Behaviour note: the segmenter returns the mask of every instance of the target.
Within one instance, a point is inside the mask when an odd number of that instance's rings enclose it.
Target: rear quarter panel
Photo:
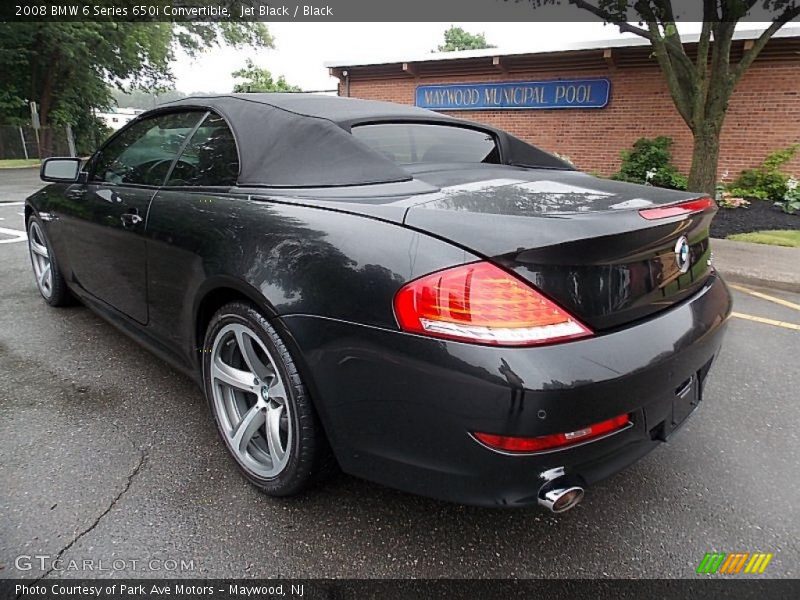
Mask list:
[[[174,190],[158,192],[148,213],[148,284],[151,332],[177,349],[189,364],[196,364],[201,339],[196,339],[195,328],[198,309],[205,295],[222,286],[236,289],[254,299],[269,318],[301,314],[325,317],[383,328],[397,329],[392,307],[393,296],[404,283],[429,272],[475,260],[475,256],[435,238],[386,221],[266,198],[257,199],[244,195]]]

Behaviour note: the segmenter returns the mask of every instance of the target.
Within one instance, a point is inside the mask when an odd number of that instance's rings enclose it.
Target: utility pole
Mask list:
[[[38,111],[38,104],[34,101],[30,101],[31,119],[31,123],[35,133],[37,145],[37,155],[40,160],[42,157],[39,130],[41,126]]]
[[[23,151],[24,152],[25,160],[29,160],[29,156],[26,142],[22,126],[19,126],[19,131],[21,139]]]
[[[71,125],[67,124],[65,128],[70,155],[72,157],[76,157],[77,155],[74,137]]]

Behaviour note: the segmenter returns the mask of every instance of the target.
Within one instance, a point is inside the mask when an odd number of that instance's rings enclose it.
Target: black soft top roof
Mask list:
[[[272,93],[252,93],[190,97],[162,105],[142,116],[179,107],[209,109],[221,115],[231,128],[239,150],[240,170],[238,181],[239,186],[315,187],[397,182],[411,179],[411,175],[393,162],[356,139],[349,131],[353,125],[380,122],[428,122],[476,127],[493,133],[498,140],[504,164],[566,169],[571,168],[561,160],[502,131],[410,106],[391,103],[312,94]]]

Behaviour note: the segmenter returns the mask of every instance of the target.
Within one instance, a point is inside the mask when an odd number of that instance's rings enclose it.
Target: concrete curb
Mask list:
[[[718,239],[712,239],[711,246],[715,266],[727,281],[748,285],[768,287],[796,293],[800,293],[800,249]]]
[[[795,293],[800,293],[800,284],[789,282],[772,280],[748,275],[740,273],[728,273],[721,271],[720,272],[726,282],[736,283],[752,287],[763,287]]]

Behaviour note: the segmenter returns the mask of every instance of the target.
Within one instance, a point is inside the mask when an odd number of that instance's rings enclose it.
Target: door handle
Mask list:
[[[138,215],[138,210],[134,208],[129,211],[131,212],[123,213],[120,218],[124,228],[131,228],[136,226],[143,221],[142,217]]]
[[[69,189],[66,193],[67,198],[73,200],[80,200],[84,198],[86,194],[86,189],[82,187],[76,187],[78,188]]]

